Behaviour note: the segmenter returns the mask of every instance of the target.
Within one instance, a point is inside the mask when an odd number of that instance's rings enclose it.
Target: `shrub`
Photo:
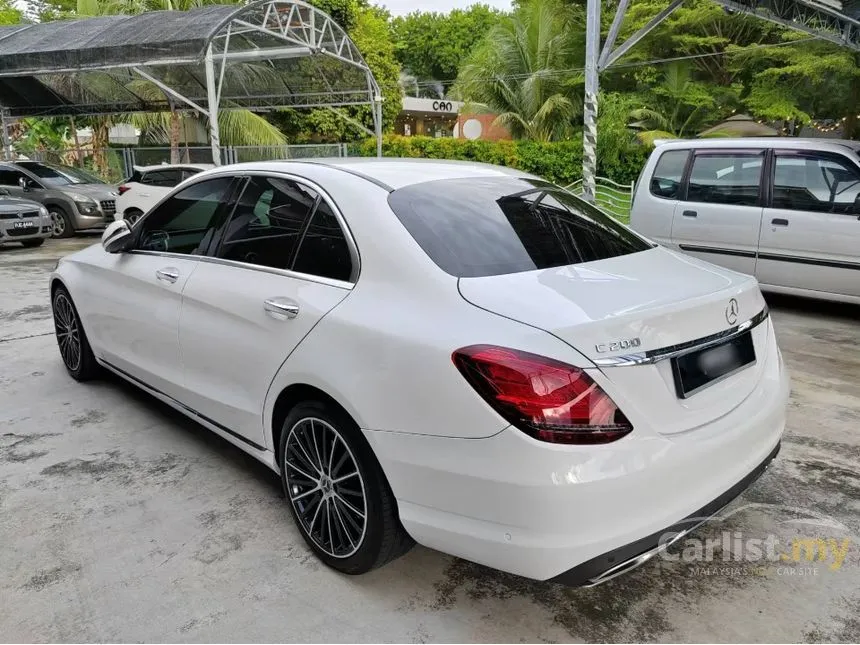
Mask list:
[[[580,137],[561,142],[513,141],[493,141],[389,135],[383,139],[383,156],[394,157],[464,160],[482,162],[511,167],[540,176],[559,185],[567,185],[581,178],[582,160],[582,142]],[[630,182],[636,179],[650,151],[641,146],[632,143],[627,149],[618,151],[611,159],[599,159],[598,174],[619,182]],[[368,139],[352,146],[351,154],[362,156],[376,156],[376,140]]]

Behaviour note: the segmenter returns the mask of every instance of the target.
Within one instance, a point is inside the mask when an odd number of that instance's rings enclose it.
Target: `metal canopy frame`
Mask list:
[[[328,14],[301,0],[258,0],[239,7],[214,5],[185,12],[163,11],[163,27],[152,13],[68,21],[63,27],[54,23],[6,28],[0,32],[0,108],[5,136],[9,119],[26,116],[64,116],[165,111],[180,103],[208,119],[213,162],[221,164],[218,113],[228,109],[327,108],[349,121],[355,121],[335,108],[365,104],[371,107],[378,153],[381,157],[382,129],[382,95],[372,72],[348,34]],[[135,86],[141,79],[158,89],[142,96]],[[76,44],[60,49],[50,43],[52,34]],[[135,30],[135,21],[151,31],[151,41]],[[191,41],[182,39],[186,29],[195,31]],[[4,147],[9,159],[8,137],[4,136]]]
[[[587,0],[583,147],[583,164],[582,175],[583,197],[592,203],[595,199],[597,158],[597,123],[599,84],[599,74],[609,68],[682,5],[685,0],[672,0],[644,26],[616,48],[615,44],[629,5],[629,0],[619,0],[611,26],[601,48],[600,18],[601,0]],[[728,11],[747,14],[793,29],[856,51],[860,51],[860,8],[854,3],[853,15],[846,14],[842,0],[714,0]]]

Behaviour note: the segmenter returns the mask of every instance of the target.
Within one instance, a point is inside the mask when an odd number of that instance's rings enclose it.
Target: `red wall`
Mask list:
[[[458,117],[458,122],[460,134],[460,138],[465,138],[462,134],[463,124],[468,120],[475,119],[481,122],[482,128],[482,134],[480,139],[493,141],[502,140],[510,140],[512,137],[506,128],[492,125],[498,115],[490,114],[460,114]]]

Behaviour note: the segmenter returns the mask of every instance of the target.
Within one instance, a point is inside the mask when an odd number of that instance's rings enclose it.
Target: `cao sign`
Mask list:
[[[434,101],[432,105],[434,111],[453,112],[453,106],[452,102],[448,101],[440,101]]]

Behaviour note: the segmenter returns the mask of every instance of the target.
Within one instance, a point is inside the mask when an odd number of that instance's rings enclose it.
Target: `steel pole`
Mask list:
[[[205,69],[210,139],[213,161],[216,166],[221,165],[220,135],[218,121],[218,103],[212,47],[211,43],[207,48],[205,58]]]
[[[2,119],[2,140],[4,160],[7,161],[12,161],[11,144],[10,137],[8,127],[9,129],[9,118],[7,110],[2,110],[0,116]]]
[[[598,73],[598,63],[600,51],[600,0],[587,0],[586,32],[585,73],[585,84],[583,114],[583,145],[582,178],[583,198],[591,203],[595,201],[597,159],[597,125],[599,82]]]
[[[382,127],[382,122],[383,118],[382,114],[382,98],[381,96],[377,98],[375,105],[376,116],[375,123],[377,150],[377,157],[380,158],[383,156],[382,149],[383,140]]]

